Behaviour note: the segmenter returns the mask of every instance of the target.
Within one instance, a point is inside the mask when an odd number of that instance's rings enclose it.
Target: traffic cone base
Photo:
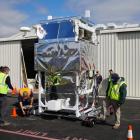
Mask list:
[[[17,117],[16,107],[13,107],[12,111],[11,116],[15,118],[16,117]]]
[[[133,140],[132,127],[130,124],[128,127],[128,131],[127,140]]]

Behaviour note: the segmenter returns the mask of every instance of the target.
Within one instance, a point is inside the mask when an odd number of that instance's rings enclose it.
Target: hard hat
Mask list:
[[[53,73],[56,75],[60,75],[60,73],[58,72]]]
[[[120,78],[118,74],[116,73],[115,73],[111,74],[112,83],[113,82],[117,82]]]

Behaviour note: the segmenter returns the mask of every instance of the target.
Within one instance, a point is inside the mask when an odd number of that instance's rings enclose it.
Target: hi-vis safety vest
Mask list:
[[[28,97],[31,95],[31,89],[27,88],[21,88],[19,91],[20,96],[23,96],[23,93],[26,92]]]
[[[112,81],[110,84],[110,87],[108,93],[108,97],[110,97],[110,99],[114,100],[119,101],[120,97],[120,91],[119,93],[120,88],[122,85],[123,84],[127,84],[123,81],[122,81],[117,84],[113,85]]]
[[[8,75],[1,72],[0,73],[0,94],[7,94],[8,90],[8,85],[6,83],[6,79]]]
[[[61,77],[57,75],[52,75],[54,76],[49,76],[48,80],[50,83],[50,85],[55,85],[56,86],[60,84],[61,78]]]
[[[59,85],[61,80],[59,76],[58,77],[57,75],[53,77],[53,84],[55,85]]]

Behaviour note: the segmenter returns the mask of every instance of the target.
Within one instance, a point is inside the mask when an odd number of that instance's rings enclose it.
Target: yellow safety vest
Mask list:
[[[1,72],[0,73],[0,94],[7,94],[8,92],[8,85],[4,82],[6,82],[6,79],[8,75]]]
[[[53,84],[55,85],[59,85],[61,80],[59,76],[58,77],[57,75],[53,77]]]
[[[49,76],[48,81],[49,81],[51,85],[56,85],[54,86],[60,85],[61,77],[57,75],[53,75],[55,76]]]
[[[112,81],[110,84],[110,87],[108,93],[108,97],[110,97],[110,99],[114,100],[119,101],[120,97],[120,92],[119,91],[121,86],[123,86],[121,85],[125,83],[126,84],[124,81],[122,81],[117,84],[113,85]]]

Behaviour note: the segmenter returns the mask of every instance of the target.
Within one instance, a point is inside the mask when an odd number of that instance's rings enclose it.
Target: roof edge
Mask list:
[[[134,27],[132,28],[118,28],[110,29],[100,30],[101,35],[102,34],[107,33],[114,33],[125,32],[129,32],[140,31],[140,27],[135,27],[137,28]]]

